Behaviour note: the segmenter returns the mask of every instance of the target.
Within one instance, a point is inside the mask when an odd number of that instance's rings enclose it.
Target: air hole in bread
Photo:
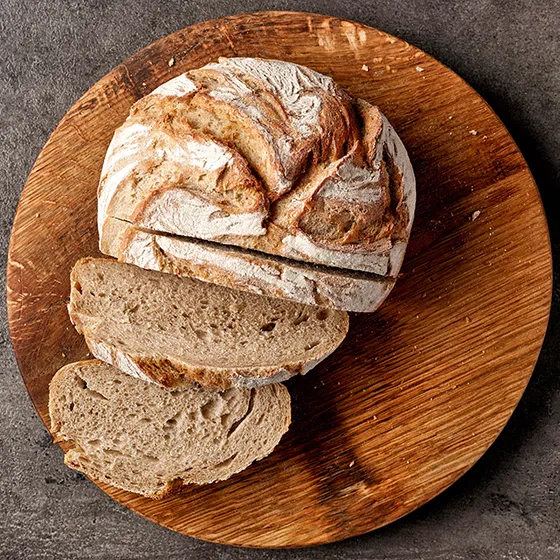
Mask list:
[[[294,321],[294,326],[297,326],[304,322],[308,321],[309,319],[310,318],[308,313],[304,312],[300,312],[298,316]]]
[[[70,402],[68,407],[70,411],[73,411],[74,410],[74,406],[75,406],[74,402]]]
[[[218,399],[213,399],[209,401],[201,407],[201,413],[204,419],[209,420],[217,416],[222,407],[221,399],[217,398]]]
[[[139,419],[139,422],[146,424],[147,424],[151,423],[151,419],[144,417]]]
[[[97,276],[100,281],[103,281],[104,279],[104,275],[102,273],[98,272],[97,271]]]
[[[316,315],[317,319],[322,321],[327,319],[330,315],[330,314],[329,310],[325,309],[320,309],[317,313]]]
[[[225,468],[229,467],[233,461],[234,461],[238,454],[237,452],[225,460],[215,465],[215,469]]]
[[[234,388],[230,388],[225,390],[221,393],[222,398],[228,401],[237,393],[237,390]]]
[[[209,342],[210,341],[212,337],[211,333],[208,332],[201,329],[200,329],[195,330],[196,337],[205,342]]]
[[[77,372],[73,372],[73,373],[71,378],[73,383],[80,388],[84,387],[83,386],[83,380]]]
[[[320,344],[320,341],[315,341],[311,342],[304,347],[305,350],[308,351],[312,349]]]
[[[114,449],[105,449],[104,452],[105,453],[108,455],[116,457],[122,457],[123,455],[124,454],[119,451]]]
[[[83,292],[82,290],[83,290],[82,286],[79,282],[75,282],[74,285],[74,289],[80,294],[84,293]]]
[[[245,418],[244,416],[243,418],[242,418],[238,420],[233,423],[228,431],[227,436],[228,438],[232,436],[235,432],[239,426]]]
[[[97,391],[89,389],[87,389],[87,391],[90,397],[102,400],[108,400],[106,396],[101,393]]]
[[[250,394],[248,406],[246,413],[238,420],[232,424],[228,432],[227,436],[228,438],[232,436],[242,423],[250,414],[252,411],[254,406],[255,394],[256,393],[255,389],[251,389]]]
[[[95,440],[90,440],[88,441],[88,445],[95,447],[99,446],[100,442],[100,440],[98,439],[93,439]]]
[[[266,324],[261,326],[260,329],[260,330],[264,332],[268,332],[272,331],[276,327],[276,323],[274,322],[270,322]]]
[[[119,385],[123,383],[120,380],[116,379],[111,382],[115,385]]]

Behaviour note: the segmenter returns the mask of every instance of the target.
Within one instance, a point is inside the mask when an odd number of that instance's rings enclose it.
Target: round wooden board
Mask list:
[[[418,178],[417,216],[403,272],[392,295],[377,313],[352,316],[350,334],[339,350],[313,372],[288,383],[294,402],[293,424],[274,454],[228,481],[206,487],[190,487],[179,497],[154,501],[101,485],[105,492],[134,511],[169,528],[204,540],[245,546],[290,547],[320,544],[358,535],[391,522],[420,506],[452,484],[481,456],[501,431],[519,400],[530,377],[545,333],[551,300],[551,257],[547,226],[539,194],[525,162],[503,125],[481,97],[450,70],[410,44],[363,25],[318,15],[276,12],[242,15],[197,24],[165,38],[135,54],[92,87],[64,117],[39,156],[23,192],[13,227],[8,266],[8,306],[11,335],[21,373],[38,412],[48,427],[48,382],[61,365],[87,357],[87,347],[71,326],[66,311],[70,268],[80,256],[97,255],[96,189],[106,148],[116,127],[123,122],[132,103],[168,79],[223,56],[257,56],[295,61],[330,75],[353,94],[380,106],[407,145]]]

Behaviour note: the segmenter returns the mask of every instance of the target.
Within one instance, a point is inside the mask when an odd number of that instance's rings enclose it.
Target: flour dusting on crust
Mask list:
[[[416,201],[415,178],[410,160],[400,137],[379,110],[363,100],[354,99],[329,77],[305,67],[285,61],[227,57],[169,80],[139,102],[121,128],[116,131],[105,157],[98,194],[98,224],[102,250],[108,251],[115,232],[103,227],[109,218],[117,218],[153,231],[209,240],[262,252],[264,261],[257,264],[225,250],[223,255],[203,250],[196,248],[175,244],[170,247],[180,254],[175,257],[217,268],[255,292],[270,293],[304,302],[337,305],[337,289],[299,269],[298,261],[385,276],[389,281],[378,289],[370,282],[371,300],[360,291],[368,284],[353,278],[355,307],[370,307],[374,298],[382,298],[401,268],[413,221]],[[134,245],[122,251],[148,268],[157,266],[158,251],[153,239],[143,247],[134,235]],[[294,265],[277,268],[266,261],[266,253],[293,259]],[[342,306],[346,306],[351,288],[347,286]]]
[[[182,74],[166,82],[151,92],[150,95],[173,96],[181,97],[190,95],[197,90],[196,86],[186,75]]]

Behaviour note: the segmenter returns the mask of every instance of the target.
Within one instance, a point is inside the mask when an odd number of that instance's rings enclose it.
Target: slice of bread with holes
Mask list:
[[[336,349],[345,338],[348,328],[347,312],[316,307],[231,289],[200,281],[147,270],[108,259],[85,258],[77,262],[71,273],[70,317],[77,330],[85,336],[87,344],[94,356],[116,366],[128,374],[169,387],[184,386],[196,381],[202,385],[226,388],[233,386],[252,387],[285,380],[298,373],[306,373]]]
[[[169,389],[128,376],[116,368],[97,360],[68,364],[56,373],[50,384],[49,407],[52,433],[56,440],[69,442],[70,448],[65,455],[65,463],[95,480],[153,498],[159,498],[177,491],[186,483],[205,484],[228,478],[271,453],[290,424],[290,395],[282,384],[274,384],[256,388],[233,388],[222,390],[192,384],[187,388]]]

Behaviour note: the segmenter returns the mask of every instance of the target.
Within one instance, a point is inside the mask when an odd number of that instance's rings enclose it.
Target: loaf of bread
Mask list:
[[[256,388],[231,388],[223,391],[195,385],[179,389],[169,389],[128,376],[112,366],[93,360],[67,365],[56,373],[50,384],[49,407],[52,433],[56,440],[70,442],[71,448],[65,453],[65,463],[98,481],[153,498],[160,498],[176,491],[187,483],[204,484],[226,479],[268,455],[278,443],[290,424],[290,395],[282,384],[274,384]]]
[[[379,109],[363,100],[354,99],[328,77],[298,65],[280,61],[243,58],[225,58],[172,79],[135,104],[124,124],[116,131],[105,158],[98,193],[98,219],[101,251],[121,259],[130,249],[116,242],[112,218],[153,232],[171,234],[254,250],[262,253],[339,269],[371,273],[376,282],[379,276],[395,279],[401,266],[412,225],[415,206],[415,179],[408,155],[399,137]],[[284,290],[263,288],[255,278],[255,287],[270,295]],[[377,306],[368,304],[368,311]]]
[[[184,386],[196,381],[200,384],[225,388],[232,386],[254,387],[269,383],[283,381],[296,374],[307,372],[334,351],[344,339],[348,329],[348,315],[344,312],[304,305],[277,298],[264,297],[187,278],[180,278],[107,259],[86,258],[79,261],[71,272],[70,317],[77,330],[83,334],[93,355],[131,375],[169,387]]]

